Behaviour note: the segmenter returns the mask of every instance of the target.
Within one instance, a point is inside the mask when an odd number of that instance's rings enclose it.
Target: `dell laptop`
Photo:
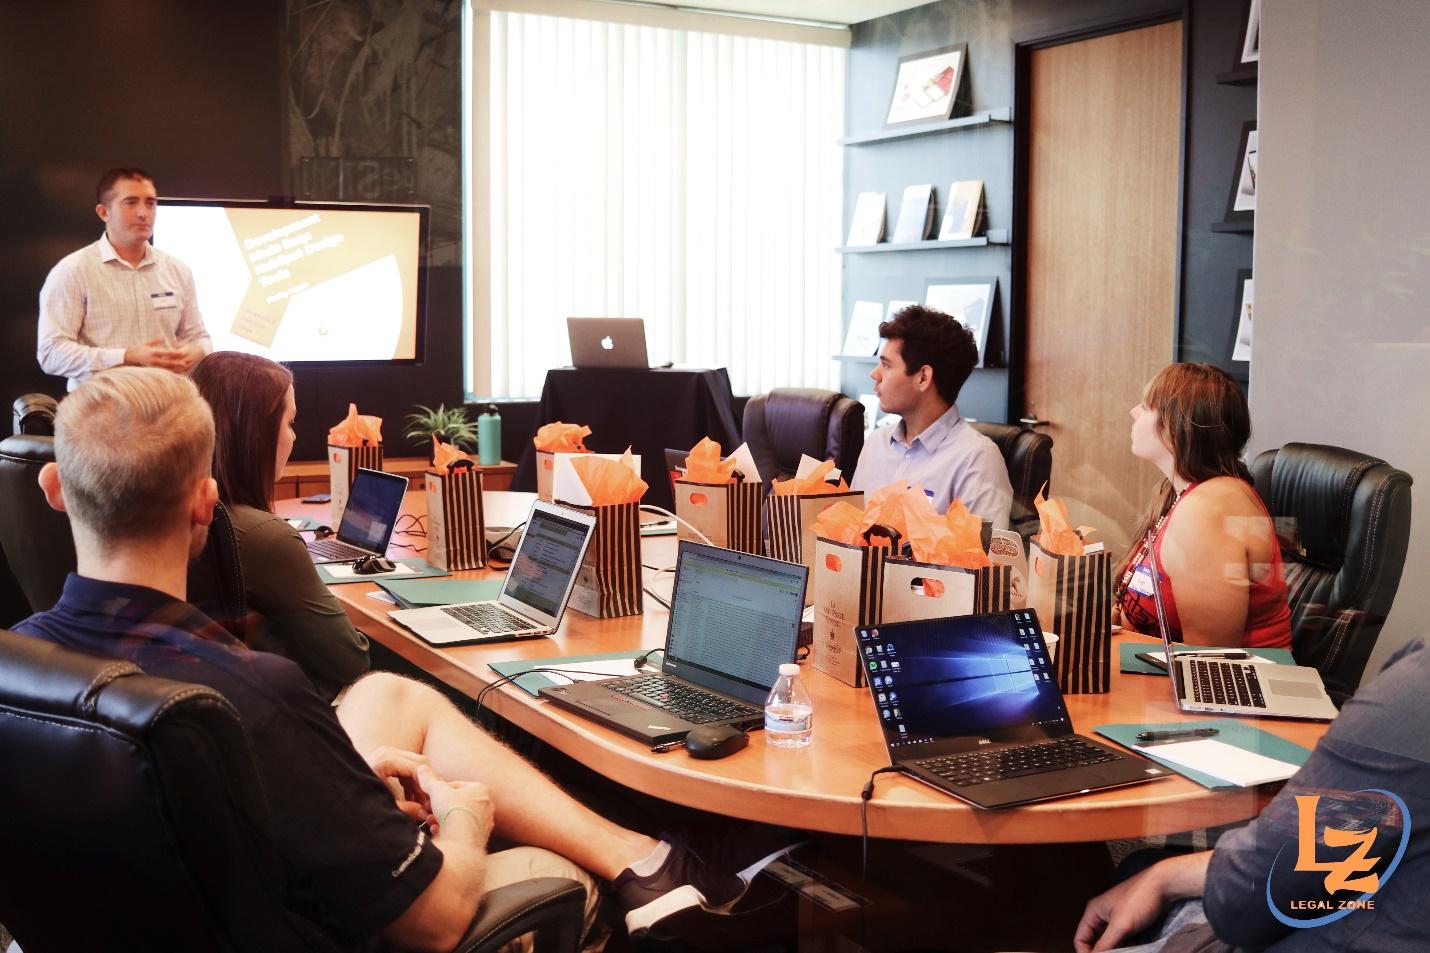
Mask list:
[[[408,484],[406,477],[381,471],[359,468],[355,473],[348,500],[335,538],[317,539],[306,542],[309,553],[315,563],[349,562],[371,555],[382,556],[386,553]]]
[[[1180,710],[1187,712],[1298,718],[1327,721],[1336,718],[1338,710],[1326,691],[1319,672],[1311,667],[1261,663],[1254,661],[1211,658],[1191,652],[1174,652],[1166,619],[1155,539],[1151,539],[1147,547],[1158,626],[1163,641],[1166,664],[1176,703]]]
[[[645,334],[644,321],[638,318],[589,318],[569,317],[567,321],[572,364],[577,368],[649,368]]]
[[[595,517],[560,505],[534,501],[497,600],[391,611],[390,618],[432,645],[447,646],[516,640],[553,634],[559,625],[595,527]]]
[[[682,540],[679,547],[661,672],[541,688],[542,698],[652,746],[680,740],[695,725],[728,725],[747,730],[763,726],[763,704],[778,675],[779,665],[794,661],[808,571],[806,566]]]
[[[903,772],[980,808],[998,808],[1159,779],[1167,772],[1146,759],[1075,733],[1034,611],[1015,611],[856,628],[857,643],[891,763]]]

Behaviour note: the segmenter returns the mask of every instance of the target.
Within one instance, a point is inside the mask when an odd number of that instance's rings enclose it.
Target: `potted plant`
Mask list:
[[[469,419],[465,407],[459,406],[448,409],[443,404],[434,409],[423,405],[417,405],[418,412],[409,414],[406,419],[407,429],[404,435],[415,445],[427,446],[430,455],[433,435],[441,442],[453,444],[465,450],[475,450],[477,443],[477,424]]]

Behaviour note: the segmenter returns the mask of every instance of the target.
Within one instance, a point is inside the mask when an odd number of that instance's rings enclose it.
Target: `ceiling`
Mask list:
[[[903,10],[923,5],[931,0],[686,0],[665,0],[662,4],[679,8],[696,9],[745,14],[758,16],[849,25],[880,17]]]

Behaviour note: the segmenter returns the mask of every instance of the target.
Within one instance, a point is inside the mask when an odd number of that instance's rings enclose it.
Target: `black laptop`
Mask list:
[[[381,471],[359,468],[355,473],[348,500],[335,538],[310,540],[305,544],[314,563],[349,562],[370,555],[382,556],[386,553],[408,485],[407,477]]]
[[[979,807],[998,808],[1158,779],[1166,773],[1153,762],[1075,733],[1033,610],[1008,612],[874,626],[856,629],[863,664],[892,764],[909,775]]]
[[[687,541],[680,542],[661,672],[542,688],[540,695],[558,706],[578,713],[623,734],[654,745],[679,740],[697,724],[727,724],[746,730],[763,726],[763,702],[777,678],[780,664],[794,662],[808,570],[806,566]]]

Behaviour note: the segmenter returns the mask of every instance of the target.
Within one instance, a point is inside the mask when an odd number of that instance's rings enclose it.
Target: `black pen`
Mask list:
[[[1156,730],[1139,732],[1136,737],[1141,741],[1160,741],[1184,738],[1203,737],[1209,737],[1219,735],[1219,729],[1211,727],[1171,730]]]

